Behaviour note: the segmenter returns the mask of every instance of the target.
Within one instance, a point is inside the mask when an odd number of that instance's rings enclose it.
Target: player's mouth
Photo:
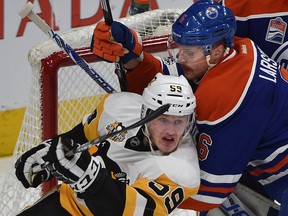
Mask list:
[[[175,141],[174,137],[163,137],[162,140],[163,144],[167,146],[169,146],[175,142]]]

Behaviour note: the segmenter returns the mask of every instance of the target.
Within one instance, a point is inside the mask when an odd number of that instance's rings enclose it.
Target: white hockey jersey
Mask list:
[[[149,147],[143,144],[143,135],[141,127],[120,133],[112,137],[98,147],[92,147],[89,152],[93,155],[101,155],[110,174],[99,190],[94,194],[90,194],[83,197],[78,195],[71,190],[69,186],[63,184],[60,189],[61,199],[61,204],[73,215],[162,215],[167,215],[173,211],[182,201],[197,193],[200,182],[200,177],[197,154],[195,145],[190,135],[180,144],[177,150],[170,154],[165,156],[160,153],[157,149],[153,153]],[[124,92],[106,95],[102,100],[93,113],[83,119],[83,129],[87,140],[91,140],[103,135],[119,130],[132,124],[140,120],[140,116],[142,103],[142,97],[137,94]]]

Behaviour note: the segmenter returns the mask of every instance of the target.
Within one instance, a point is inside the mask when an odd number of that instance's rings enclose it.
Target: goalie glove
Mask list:
[[[79,192],[81,193],[86,191],[96,179],[98,175],[100,170],[105,167],[104,163],[100,157],[91,157],[88,151],[79,152],[69,157],[68,158],[65,154],[69,151],[81,145],[72,140],[66,138],[54,137],[50,148],[47,157],[47,161],[49,161],[47,168],[58,180],[62,181],[70,186],[75,192]]]
[[[50,173],[45,167],[41,167],[40,165],[45,163],[45,159],[44,158],[47,154],[49,150],[51,144],[51,140],[47,140],[42,143],[24,153],[16,162],[15,165],[15,174],[18,180],[22,183],[25,188],[33,187],[34,188],[38,187],[42,182],[50,180],[53,177]]]
[[[96,25],[92,39],[91,46],[91,51],[98,56],[103,59],[109,62],[116,62],[120,59],[123,64],[127,63],[131,60],[136,58],[140,59],[143,58],[143,49],[142,38],[138,33],[119,22],[113,21],[111,27],[106,25],[104,21],[100,21]]]

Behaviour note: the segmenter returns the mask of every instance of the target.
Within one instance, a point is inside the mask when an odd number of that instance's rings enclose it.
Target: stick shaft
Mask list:
[[[65,156],[71,156],[75,154],[75,153],[82,152],[90,148],[95,145],[104,141],[109,138],[118,134],[124,131],[127,131],[135,128],[147,123],[152,120],[156,118],[168,110],[170,106],[170,104],[165,104],[163,105],[144,118],[137,122],[127,127],[122,129],[123,130],[116,131],[112,133],[104,135],[93,140],[89,142],[83,144],[79,147],[77,149],[73,149],[65,154],[67,155]]]
[[[88,74],[98,85],[108,93],[112,93],[117,91],[97,73],[94,68],[93,68],[82,58],[74,51],[72,47],[65,42],[61,37],[53,31],[51,27],[32,10],[33,6],[32,2],[27,2],[26,6],[19,13],[20,16],[23,17],[27,16],[30,20],[34,23],[46,34],[67,54],[70,58]]]
[[[128,91],[128,85],[126,77],[126,70],[123,65],[121,61],[120,60],[116,62],[115,63],[115,71],[118,78],[121,91]],[[105,23],[110,26],[112,25],[113,19],[113,18],[110,5],[109,0],[100,0],[104,17]]]
[[[98,144],[113,136],[114,136],[124,131],[126,131],[130,130],[147,123],[152,120],[158,117],[162,114],[169,110],[170,104],[165,104],[163,105],[154,111],[144,118],[137,122],[121,130],[108,134],[104,135],[93,140],[89,142],[83,144],[79,147],[75,149],[73,149],[67,152],[66,155],[68,157],[72,156],[77,153],[87,150],[93,146]],[[50,162],[44,162],[43,164],[36,166],[33,168],[33,172],[38,172],[46,167],[49,163]]]

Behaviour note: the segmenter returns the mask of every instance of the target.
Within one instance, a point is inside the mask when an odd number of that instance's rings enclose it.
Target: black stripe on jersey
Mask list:
[[[146,193],[142,190],[138,188],[136,188],[134,189],[138,191],[137,192],[147,199],[147,201],[144,212],[143,216],[153,216],[156,206],[156,204],[154,200]]]
[[[131,150],[142,152],[145,151],[143,152],[151,151],[149,146],[144,145],[143,140],[144,140],[143,127],[143,125],[139,130],[136,135],[128,139],[127,140],[124,147]]]

